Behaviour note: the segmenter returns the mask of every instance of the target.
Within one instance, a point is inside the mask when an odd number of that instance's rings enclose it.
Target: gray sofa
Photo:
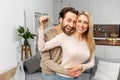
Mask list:
[[[33,56],[33,57],[29,59],[24,62],[25,76],[26,79],[24,80],[42,80],[42,74],[40,66],[39,68],[40,62],[40,56],[38,55],[37,55]],[[95,74],[95,73],[97,69],[98,61],[100,60],[110,62],[120,63],[120,59],[106,59],[95,57],[95,66],[91,69],[84,71],[84,72],[81,76],[82,79],[80,80],[95,80],[93,79]],[[117,80],[120,80],[120,72],[118,78]]]

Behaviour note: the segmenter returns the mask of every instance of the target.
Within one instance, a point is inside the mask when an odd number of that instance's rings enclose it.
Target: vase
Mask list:
[[[24,40],[24,45],[28,45],[29,43],[27,39]]]

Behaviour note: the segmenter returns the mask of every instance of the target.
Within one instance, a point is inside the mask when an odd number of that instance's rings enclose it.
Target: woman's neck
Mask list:
[[[82,41],[86,39],[84,37],[83,34],[78,34],[80,33],[76,32],[72,35],[79,41]]]

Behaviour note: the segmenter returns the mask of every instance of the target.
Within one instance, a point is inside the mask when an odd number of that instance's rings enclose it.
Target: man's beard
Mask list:
[[[62,21],[61,28],[65,34],[69,35],[73,34],[76,30],[76,28],[75,27],[71,27],[73,28],[69,31],[66,31],[65,29],[67,25],[66,26],[62,24],[64,23]]]

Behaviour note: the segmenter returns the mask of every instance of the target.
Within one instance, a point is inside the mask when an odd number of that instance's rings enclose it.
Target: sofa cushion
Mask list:
[[[119,71],[120,65],[120,64],[116,63],[107,62],[105,61],[100,61],[100,59],[98,65],[97,70],[94,77],[95,80],[117,80],[118,78]]]
[[[24,62],[24,67],[28,73],[33,73],[39,70],[41,71],[40,64],[40,59],[41,61],[40,56],[40,54],[36,54],[36,55],[30,58]]]
[[[24,73],[26,74],[25,80],[42,80],[42,72],[37,72],[33,74]]]
[[[95,65],[92,69],[92,75],[94,76],[97,69],[98,61],[100,60],[104,61],[104,58],[96,57],[95,55]]]
[[[92,75],[88,73],[84,73],[79,76],[81,76],[81,80],[89,80],[91,76]]]
[[[86,70],[82,73],[87,73],[91,74],[92,73],[92,69],[91,68]],[[84,62],[84,64],[88,63],[90,61],[86,60],[88,61]]]
[[[87,69],[89,70],[85,70],[84,73],[88,73],[91,74],[92,73],[92,69]]]

